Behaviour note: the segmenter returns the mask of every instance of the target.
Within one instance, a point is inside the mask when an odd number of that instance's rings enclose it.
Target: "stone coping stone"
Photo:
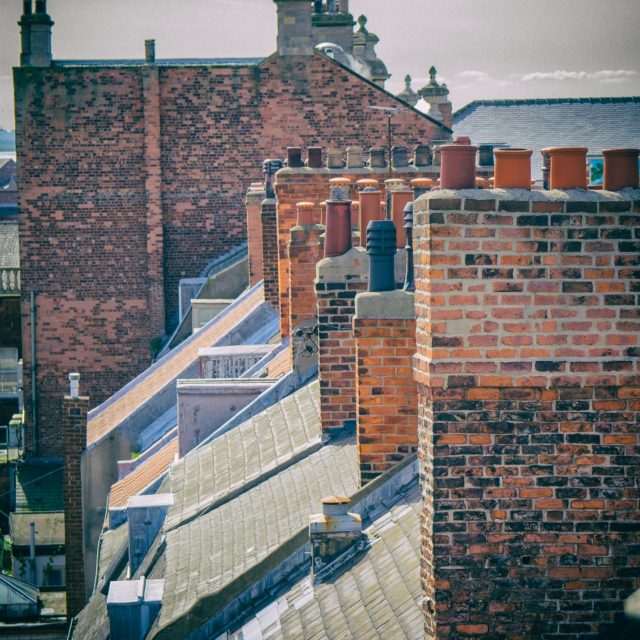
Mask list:
[[[398,290],[382,292],[364,292],[357,295],[355,299],[355,318],[359,320],[372,319],[370,320],[385,319],[392,320],[396,319],[403,320],[415,320],[416,316],[415,311],[415,298],[414,293],[398,289]]]

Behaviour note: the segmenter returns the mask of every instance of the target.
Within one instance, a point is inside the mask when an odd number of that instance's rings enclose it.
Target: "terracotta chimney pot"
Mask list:
[[[374,179],[366,178],[365,179],[361,179],[356,182],[357,189],[363,189],[367,187],[372,187],[376,189],[379,187],[379,181]]]
[[[365,186],[359,193],[359,218],[360,240],[360,246],[366,247],[366,230],[369,223],[373,220],[381,220],[383,217],[380,201],[381,192],[374,186]],[[368,181],[371,182],[378,182],[376,181]]]
[[[550,156],[550,170],[549,189],[573,189],[578,188],[587,189],[587,162],[586,158],[588,149],[583,147],[552,147],[541,150]]]
[[[326,210],[326,226],[324,246],[324,257],[336,257],[342,255],[351,249],[352,244],[351,221],[351,202],[348,200],[328,200]]]
[[[303,167],[302,156],[302,151],[301,147],[287,147],[287,166],[290,168],[296,168]]]
[[[322,159],[322,147],[308,147],[307,150],[308,157],[307,162],[307,166],[310,168],[317,168],[315,169],[323,168]]]
[[[603,187],[605,190],[616,191],[628,187],[636,189],[639,187],[639,178],[638,161],[640,149],[606,149],[602,151],[604,158],[604,168]]]
[[[441,161],[441,167],[440,184],[443,189],[471,189],[475,188],[475,163],[477,147],[467,144],[462,144],[445,144],[440,147]]]
[[[495,149],[494,152],[495,159],[494,182],[496,188],[510,188],[531,189],[531,160],[532,150],[512,148],[506,149]]]
[[[312,202],[305,201],[297,203],[297,226],[310,226],[314,224],[313,217],[313,212],[316,205]]]

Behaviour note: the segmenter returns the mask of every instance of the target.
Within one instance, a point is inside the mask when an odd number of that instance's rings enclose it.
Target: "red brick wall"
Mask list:
[[[385,201],[386,197],[384,182],[389,177],[388,173],[369,169],[310,169],[306,168],[285,168],[277,172],[275,187],[278,211],[279,273],[279,279],[281,319],[281,335],[286,338],[289,334],[289,293],[288,289],[289,275],[288,247],[290,230],[296,223],[296,203],[303,201],[309,201],[319,205],[314,212],[314,220],[319,223],[321,215],[319,203],[329,199],[331,178],[350,176],[353,180],[350,196],[353,202],[358,203],[357,180],[368,178],[380,181],[381,201]],[[394,170],[394,177],[403,179],[408,182],[415,178],[432,176],[430,171],[418,171],[411,167]],[[404,234],[400,228],[399,236],[403,238]],[[375,144],[381,144],[378,139]]]
[[[476,637],[507,638],[595,638],[621,610],[623,599],[640,585],[640,507],[636,478],[640,463],[639,256],[640,202],[631,202],[625,194],[581,193],[581,201],[539,192],[477,195],[434,193],[416,203],[417,325],[416,378],[419,384],[421,473],[425,495],[422,577],[425,595],[437,604],[435,619],[425,602],[426,628],[439,638]]]
[[[62,415],[62,426],[64,477],[65,533],[65,564],[67,615],[69,619],[77,615],[86,603],[84,569],[84,534],[81,471],[81,455],[86,446],[87,422],[87,414],[89,407],[89,397],[74,398],[67,396],[64,399]]]
[[[276,203],[274,199],[263,200],[261,207],[262,246],[263,264],[264,296],[266,301],[275,309],[279,309],[278,260],[277,224]]]
[[[264,190],[257,188],[250,187],[247,193],[245,203],[246,207],[247,229],[248,254],[249,262],[249,286],[252,287],[263,279],[263,260],[261,210],[261,203],[265,196]]]
[[[69,369],[79,369],[93,402],[100,403],[150,363],[149,341],[158,335],[162,305],[167,323],[176,316],[178,279],[197,276],[210,261],[247,238],[243,197],[251,181],[261,178],[260,163],[266,157],[284,155],[286,145],[374,145],[385,132],[385,114],[362,108],[362,104],[398,105],[395,99],[319,55],[310,58],[286,59],[275,55],[256,67],[177,66],[173,67],[84,67],[20,68],[15,70],[17,151],[19,163],[23,289],[23,339],[25,343],[26,398],[30,398],[28,294],[38,292],[38,395],[42,433],[53,437],[43,441],[44,453],[59,453],[61,379]],[[413,144],[441,136],[437,125],[407,109],[395,118],[395,143]]]
[[[357,440],[361,485],[388,470],[408,455],[417,450],[417,387],[412,375],[412,360],[416,350],[415,335],[415,320],[399,319],[361,319],[356,317],[353,322],[356,347],[357,377]]]
[[[331,431],[349,425],[356,425],[356,365],[355,342],[353,332],[353,318],[355,310],[355,298],[358,293],[366,290],[368,278],[368,256],[363,252],[354,249],[343,257],[323,259],[318,268],[315,286],[318,314],[318,361],[320,392],[320,413],[323,433],[330,435]],[[332,273],[322,274],[325,267],[339,262],[345,266],[338,275]],[[362,252],[366,261],[362,260]]]

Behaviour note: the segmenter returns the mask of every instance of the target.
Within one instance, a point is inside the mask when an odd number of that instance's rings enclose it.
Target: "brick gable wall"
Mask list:
[[[100,403],[143,369],[150,361],[149,343],[159,332],[158,310],[165,306],[165,322],[173,319],[177,308],[177,285],[180,278],[197,276],[207,263],[247,238],[243,197],[251,181],[261,179],[261,160],[284,155],[286,145],[374,146],[383,138],[386,120],[384,113],[363,108],[367,105],[397,106],[397,100],[320,55],[307,58],[271,57],[257,67],[158,66],[157,82],[145,67],[64,67],[15,69],[17,149],[19,164],[23,290],[22,316],[26,379],[25,398],[30,399],[28,294],[32,289],[38,293],[37,339],[38,355],[38,400],[44,453],[59,453],[60,381],[69,369],[79,370],[93,403]],[[408,109],[395,118],[395,143],[411,145],[442,136],[442,129]],[[162,263],[164,287],[153,284]]]

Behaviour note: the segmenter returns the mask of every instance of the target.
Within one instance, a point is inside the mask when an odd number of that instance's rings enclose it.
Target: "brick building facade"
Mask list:
[[[177,308],[177,286],[180,278],[197,276],[207,263],[247,238],[243,198],[250,181],[258,179],[261,160],[290,144],[369,147],[378,144],[387,124],[384,112],[364,108],[368,105],[399,106],[396,98],[334,60],[312,50],[299,55],[273,55],[263,60],[155,61],[152,55],[145,61],[51,62],[48,56],[23,56],[23,66],[14,70],[23,278],[22,316],[25,372],[31,369],[29,294],[36,291],[36,325],[37,393],[41,453],[60,453],[60,381],[70,369],[80,371],[93,403],[100,403],[150,363],[150,342],[171,327]],[[405,109],[394,118],[394,142],[410,146],[450,135],[448,128],[401,103]]]
[[[416,202],[416,273],[417,349],[415,372],[419,395],[419,434],[424,508],[422,522],[423,559],[422,570],[427,636],[439,638],[597,638],[613,623],[626,597],[640,584],[638,469],[640,465],[640,385],[638,284],[639,226],[638,192],[508,192],[436,191]]]

